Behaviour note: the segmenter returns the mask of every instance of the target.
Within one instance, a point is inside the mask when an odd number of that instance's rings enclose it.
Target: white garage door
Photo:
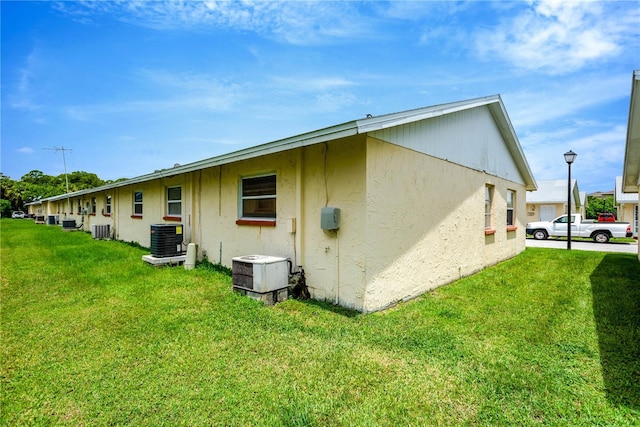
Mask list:
[[[540,214],[540,221],[549,221],[555,218],[555,206],[544,205],[540,207],[539,216]]]

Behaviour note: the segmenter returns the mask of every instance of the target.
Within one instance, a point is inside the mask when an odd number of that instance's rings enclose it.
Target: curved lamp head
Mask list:
[[[577,156],[578,155],[571,150],[570,151],[564,154],[564,156],[566,163],[570,164],[574,162],[574,161]]]

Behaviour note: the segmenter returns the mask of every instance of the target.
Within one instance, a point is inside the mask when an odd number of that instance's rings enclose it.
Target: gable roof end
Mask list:
[[[512,157],[525,183],[525,188],[528,192],[537,190],[537,185],[501,98],[498,94],[469,100],[437,105],[428,107],[357,120],[358,134],[370,132],[414,122],[483,106],[487,106],[492,115]]]

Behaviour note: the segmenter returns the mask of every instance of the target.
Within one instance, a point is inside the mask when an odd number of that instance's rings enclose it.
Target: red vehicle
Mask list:
[[[598,215],[598,217],[597,221],[600,222],[615,222],[616,220],[615,215],[612,213],[602,213]]]

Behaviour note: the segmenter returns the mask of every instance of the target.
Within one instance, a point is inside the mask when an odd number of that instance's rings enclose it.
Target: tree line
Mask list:
[[[38,170],[32,170],[16,181],[5,175],[0,172],[0,212],[3,217],[10,216],[11,212],[18,210],[26,212],[25,205],[38,200],[49,197],[67,193],[67,180],[68,182],[68,191],[71,192],[98,187],[114,181],[106,181],[101,179],[94,173],[82,171],[77,171],[56,176],[47,175]]]
[[[604,213],[612,213],[616,214],[617,219],[617,211],[615,207],[614,198],[612,194],[610,196],[603,197],[588,196],[586,206],[585,213],[586,219],[597,219],[599,214]]]

